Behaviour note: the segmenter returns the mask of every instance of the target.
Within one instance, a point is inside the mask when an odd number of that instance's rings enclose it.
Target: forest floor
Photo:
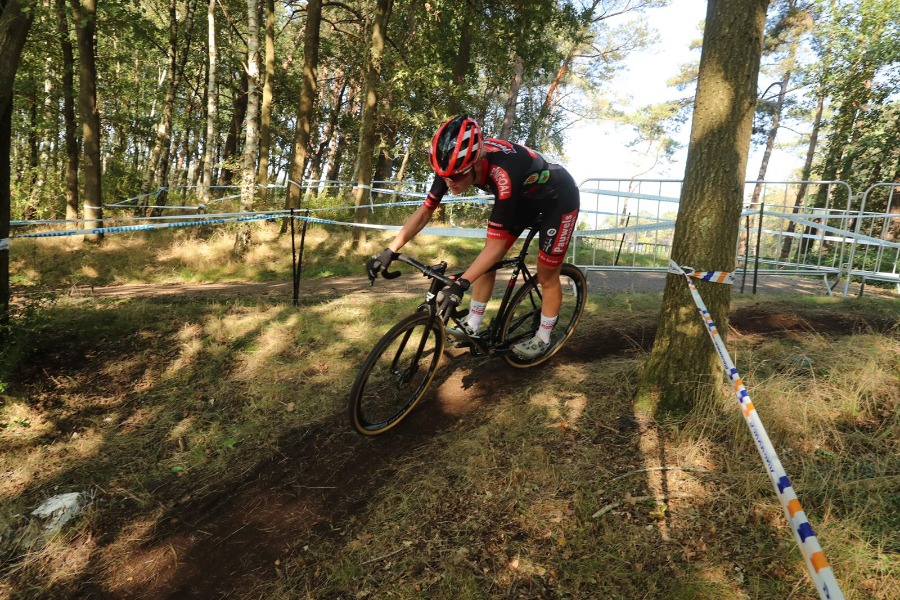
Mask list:
[[[474,364],[461,350],[452,350],[439,383],[440,411],[427,402],[389,435],[367,440],[351,432],[342,413],[308,427],[297,429],[278,440],[276,453],[241,472],[235,472],[198,494],[170,498],[165,489],[153,492],[166,512],[127,554],[87,569],[71,597],[124,598],[257,598],[285,575],[285,564],[318,573],[317,564],[304,564],[309,547],[335,541],[351,529],[378,490],[387,485],[406,457],[429,447],[441,433],[464,425],[468,418],[491,405],[498,391],[533,385],[541,379],[541,372],[499,368],[493,359]],[[890,330],[895,322],[862,322],[856,315],[843,319],[811,306],[808,312],[766,307],[765,296],[784,292],[826,295],[825,283],[816,280],[767,278],[759,286],[760,301],[738,307],[731,316],[732,336],[783,335],[793,332],[815,332],[822,335],[847,336],[865,327]],[[177,296],[181,299],[291,298],[291,282],[263,283],[187,284],[154,286],[130,285],[70,289],[68,295],[105,298]],[[577,337],[553,360],[583,364],[649,350],[656,330],[654,320],[640,319],[624,324],[599,323],[591,327],[591,335]],[[370,287],[363,277],[335,277],[300,283],[304,299],[359,294],[411,293],[425,290],[425,279],[408,277]],[[663,274],[591,272],[588,280],[591,294],[662,291]],[[613,443],[601,462],[609,472],[628,472],[634,460]],[[610,418],[621,436],[642,426],[629,414]],[[124,531],[132,515],[126,511],[103,518],[116,531]],[[66,585],[58,593],[74,590]],[[299,589],[296,597],[307,597]]]

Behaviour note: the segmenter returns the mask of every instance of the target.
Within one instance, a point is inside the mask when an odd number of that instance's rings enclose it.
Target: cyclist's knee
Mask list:
[[[559,285],[559,278],[562,268],[561,262],[558,266],[550,266],[538,261],[537,275],[539,283],[543,286],[555,285]]]

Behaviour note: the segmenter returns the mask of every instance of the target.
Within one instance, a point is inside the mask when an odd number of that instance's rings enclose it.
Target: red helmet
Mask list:
[[[469,168],[475,163],[482,150],[482,134],[477,121],[465,115],[452,118],[441,125],[433,136],[429,157],[431,165],[438,176],[446,177]]]

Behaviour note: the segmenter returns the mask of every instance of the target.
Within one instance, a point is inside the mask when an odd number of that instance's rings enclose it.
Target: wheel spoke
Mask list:
[[[399,323],[380,340],[365,362],[351,392],[350,405],[351,422],[360,433],[373,434],[387,430],[406,415],[424,394],[437,368],[443,348],[443,339],[440,324],[433,321],[428,313],[416,313]]]

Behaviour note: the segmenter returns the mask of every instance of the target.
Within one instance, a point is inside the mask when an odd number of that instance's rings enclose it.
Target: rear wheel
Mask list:
[[[516,368],[526,368],[536,366],[543,363],[555,354],[571,336],[582,315],[586,300],[586,280],[581,270],[573,265],[564,263],[560,273],[560,279],[563,295],[559,317],[551,335],[550,348],[543,354],[533,359],[523,359],[510,352],[503,355],[506,362]],[[501,344],[508,347],[533,336],[539,328],[541,315],[542,289],[535,276],[515,294],[511,301],[510,308],[502,325],[500,337]]]
[[[444,348],[445,336],[443,324],[439,318],[432,319],[430,312],[419,311],[403,319],[382,337],[365,360],[351,390],[349,401],[349,416],[354,429],[364,435],[376,435],[386,432],[404,418],[415,406],[427,390],[435,374]]]

